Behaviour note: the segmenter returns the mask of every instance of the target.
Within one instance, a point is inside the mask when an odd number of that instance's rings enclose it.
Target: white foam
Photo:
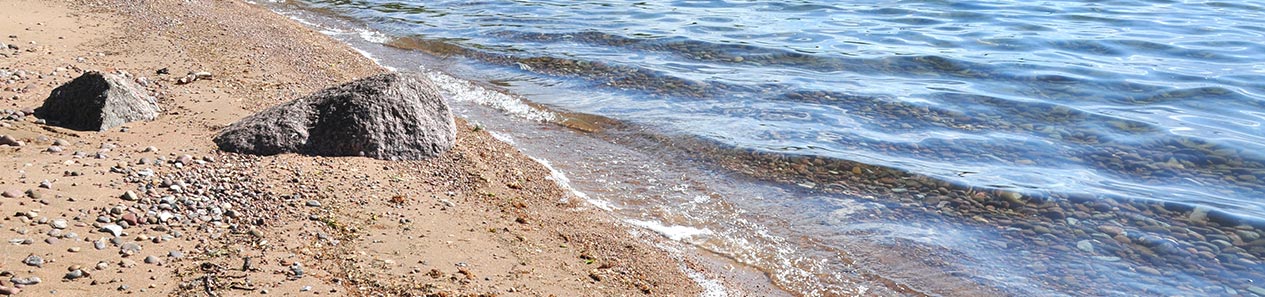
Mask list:
[[[380,32],[366,29],[358,29],[359,36],[363,39],[370,42],[374,43],[383,44],[390,42],[392,38]]]
[[[704,297],[727,297],[729,295],[724,285],[718,280],[708,278],[702,273],[689,268],[681,264],[681,268],[685,273],[686,275],[703,289],[699,296]]]
[[[610,212],[616,208],[609,203],[610,202],[594,199],[586,194],[571,186],[568,178],[560,171],[556,169],[546,160],[528,156],[533,160],[541,164],[549,170],[551,175],[547,178],[553,181],[562,188],[569,191],[573,195],[582,199],[599,208]]]
[[[490,131],[487,132],[494,138],[500,141],[504,142],[513,146],[516,144],[515,141],[511,135],[500,133],[493,131],[488,130]]]
[[[631,219],[629,219],[625,222],[654,231],[672,240],[677,241],[698,236],[705,236],[713,234],[711,230],[706,228],[702,229],[686,226],[682,226],[678,225],[670,226],[664,224],[656,221],[646,221]]]
[[[469,102],[494,108],[513,116],[530,120],[544,122],[556,121],[557,116],[553,113],[535,108],[512,96],[484,88],[467,81],[463,80],[438,72],[431,72],[426,73],[448,96],[451,101]]]
[[[305,19],[299,16],[295,13],[277,12],[299,23],[309,27],[321,29],[323,27],[311,21]]]
[[[348,45],[352,49],[381,67],[382,67],[390,71],[397,71],[397,68],[385,65],[377,58],[368,52],[355,47]]]

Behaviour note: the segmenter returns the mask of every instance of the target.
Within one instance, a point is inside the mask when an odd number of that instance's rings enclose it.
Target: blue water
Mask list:
[[[903,170],[971,188],[1007,189],[1032,195],[1073,194],[1173,203],[1225,212],[1250,220],[1265,219],[1265,29],[1265,1],[831,1],[344,1],[305,1],[306,8],[351,18],[395,38],[394,46],[562,83],[587,95],[531,96],[533,101],[558,110],[598,115],[672,134],[689,135],[741,149],[832,158]]]

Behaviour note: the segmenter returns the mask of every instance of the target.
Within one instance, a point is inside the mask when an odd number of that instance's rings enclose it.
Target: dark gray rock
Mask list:
[[[155,99],[147,95],[145,91],[126,78],[117,75],[93,71],[89,71],[77,78],[53,90],[41,107],[35,110],[36,116],[54,125],[77,130],[92,131],[101,131],[133,121],[148,121],[156,119],[160,111]]]
[[[289,153],[329,156],[364,156],[387,160],[408,159],[422,159],[439,155],[452,147],[455,141],[455,127],[451,112],[435,85],[424,76],[413,73],[389,73],[374,76],[327,89],[268,109],[239,121],[224,129],[214,140],[220,149],[226,151],[262,155]]]

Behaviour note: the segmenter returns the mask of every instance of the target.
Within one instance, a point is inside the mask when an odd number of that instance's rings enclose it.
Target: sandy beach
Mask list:
[[[4,0],[0,2],[0,43],[0,97],[4,105],[0,133],[22,143],[0,146],[0,216],[0,294],[77,296],[118,294],[204,296],[276,295],[465,296],[692,296],[704,291],[686,272],[710,268],[655,246],[657,235],[625,226],[554,183],[545,167],[458,118],[456,147],[437,158],[419,161],[384,161],[359,157],[315,157],[290,154],[263,157],[221,153],[211,141],[220,128],[260,110],[330,86],[386,71],[346,46],[265,9],[241,1],[179,0],[119,1]],[[57,87],[92,69],[131,77],[157,98],[162,111],[157,120],[131,123],[101,132],[69,130],[39,123],[31,113]],[[190,72],[208,72],[213,76],[182,85],[177,82]]]

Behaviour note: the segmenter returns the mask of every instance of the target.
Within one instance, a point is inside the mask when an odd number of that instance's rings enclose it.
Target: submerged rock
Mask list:
[[[41,107],[35,110],[36,116],[47,121],[49,124],[77,130],[94,131],[101,131],[135,121],[148,121],[156,119],[160,110],[154,98],[147,95],[143,89],[122,76],[94,71],[90,71],[77,78],[53,90]]]
[[[413,73],[387,73],[373,76],[324,90],[268,109],[239,121],[224,129],[214,140],[222,151],[264,155],[287,153],[329,156],[364,156],[387,160],[408,159],[422,159],[439,155],[452,147],[455,141],[455,126],[451,112],[435,85],[426,77]]]

